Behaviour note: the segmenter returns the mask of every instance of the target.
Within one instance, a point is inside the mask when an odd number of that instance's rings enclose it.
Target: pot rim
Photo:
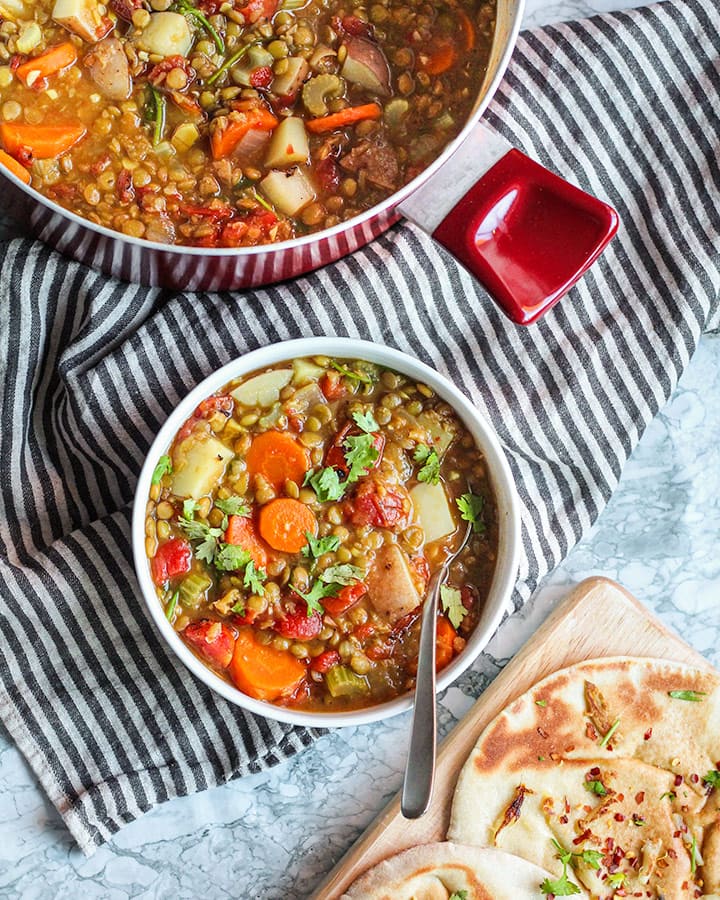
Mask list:
[[[44,206],[92,232],[123,243],[157,253],[177,254],[183,256],[220,257],[251,257],[292,250],[335,238],[352,229],[359,228],[365,223],[391,211],[433,175],[457,149],[480,119],[493,97],[503,77],[515,46],[524,11],[525,0],[515,0],[515,4],[510,13],[506,41],[494,75],[490,82],[481,85],[478,103],[458,135],[447,145],[439,156],[410,182],[375,206],[353,218],[339,223],[331,228],[281,242],[250,247],[213,248],[197,247],[179,244],[164,244],[140,238],[135,238],[93,222],[47,198],[4,167],[0,167],[0,173],[28,196],[34,202]]]
[[[480,621],[460,654],[438,675],[437,690],[442,691],[458,678],[476,659],[496,632],[516,584],[521,548],[520,507],[513,477],[498,437],[494,430],[461,390],[434,369],[412,356],[394,348],[359,339],[340,337],[311,337],[278,342],[247,353],[229,362],[202,381],[183,398],[160,428],[148,452],[140,474],[133,504],[131,531],[135,569],[142,597],[156,629],[167,647],[200,681],[230,702],[263,717],[290,724],[321,728],[362,725],[394,716],[412,708],[413,692],[367,708],[343,712],[309,712],[291,709],[251,698],[216,674],[193,654],[167,620],[153,584],[145,551],[145,516],[152,474],[159,456],[166,452],[179,428],[199,402],[233,379],[267,366],[305,356],[326,355],[363,359],[388,366],[426,383],[456,411],[482,450],[488,467],[498,509],[499,541],[496,568]]]

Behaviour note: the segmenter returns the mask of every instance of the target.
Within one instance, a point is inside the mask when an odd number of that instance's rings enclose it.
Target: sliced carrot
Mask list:
[[[43,86],[38,84],[48,77],[62,72],[73,65],[78,59],[77,50],[71,42],[65,42],[50,48],[42,54],[27,60],[16,68],[16,76],[28,87],[37,86]]]
[[[273,701],[292,693],[304,679],[306,674],[305,666],[287,651],[279,650],[270,645],[264,645],[257,642],[251,629],[243,628],[238,634],[229,670],[232,680],[239,689],[255,699]]]
[[[421,63],[420,68],[429,75],[438,75],[443,73],[452,67],[456,61],[457,55],[455,47],[449,40],[443,40],[437,42],[434,49],[427,55],[425,60]]]
[[[242,547],[250,554],[257,568],[265,568],[267,564],[267,552],[256,532],[253,522],[248,516],[230,515],[224,542]]]
[[[86,130],[82,122],[77,121],[66,124],[50,125],[34,125],[12,122],[0,123],[0,142],[11,156],[17,157],[22,154],[38,159],[55,158],[68,150],[84,137]]]
[[[279,493],[287,479],[301,485],[310,466],[308,451],[297,442],[290,434],[270,430],[255,437],[246,456],[247,469],[250,476],[260,475]]]
[[[297,500],[289,498],[279,498],[269,502],[262,507],[259,514],[258,524],[261,537],[274,549],[289,553],[298,553],[307,544],[306,531],[316,536],[317,530],[317,521],[311,510],[304,504]]]
[[[381,109],[375,102],[363,105],[345,108],[339,112],[310,120],[306,122],[306,128],[313,133],[323,133],[339,129],[367,119],[378,119],[382,113]]]
[[[453,657],[454,653],[453,643],[457,635],[455,630],[449,621],[445,616],[439,616],[437,621],[436,654],[436,670],[439,671],[449,664]]]
[[[30,184],[31,180],[30,174],[26,168],[6,152],[0,150],[0,165],[2,165],[15,175],[26,184]]]
[[[250,130],[271,131],[278,123],[278,119],[263,107],[255,107],[248,110],[237,110],[231,114],[224,125],[216,128],[212,133],[210,138],[212,154],[214,159],[224,158],[231,155],[241,140]]]
[[[463,10],[458,10],[458,16],[460,20],[465,40],[465,48],[467,52],[474,49],[476,41],[475,30],[473,24],[467,14]]]

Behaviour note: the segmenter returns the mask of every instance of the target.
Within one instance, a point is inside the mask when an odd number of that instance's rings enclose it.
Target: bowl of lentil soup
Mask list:
[[[420,608],[427,579],[460,537],[466,520],[473,522],[473,539],[451,570],[438,617],[438,687],[442,690],[472,662],[493,634],[516,580],[519,549],[519,517],[513,480],[496,436],[462,392],[435,371],[400,351],[353,339],[317,338],[279,343],[248,354],[222,368],[200,384],[179,405],[157,435],[140,476],[133,515],[133,539],[137,577],[152,620],[173,651],[196,676],[227,699],[256,713],[288,722],[330,726],[368,722],[399,713],[412,705]]]

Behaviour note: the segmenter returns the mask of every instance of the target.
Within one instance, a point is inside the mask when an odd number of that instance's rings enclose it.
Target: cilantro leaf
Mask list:
[[[245,599],[246,598],[242,597],[231,607],[230,611],[239,615],[244,615],[246,607],[245,603]]]
[[[345,484],[352,484],[368,472],[379,456],[379,451],[374,445],[375,438],[370,434],[364,434],[359,436],[350,436],[345,439],[344,444],[347,449],[345,454],[346,462],[350,467]]]
[[[440,461],[436,450],[424,444],[418,444],[413,456],[413,460],[421,465],[417,475],[418,481],[433,484],[438,484],[440,476]]]
[[[584,781],[584,787],[590,792],[602,797],[607,795],[607,791],[601,780],[597,780]]]
[[[200,542],[195,548],[195,557],[208,563],[212,563],[217,549],[218,540],[223,534],[222,529],[210,527],[204,523],[183,517],[178,517],[178,524],[186,533],[191,540]]]
[[[661,794],[660,798],[661,800],[667,797],[667,798],[671,800],[671,801],[675,799],[677,796],[676,792],[672,791],[669,791],[662,794]]]
[[[171,474],[173,470],[172,462],[169,455],[164,455],[160,457],[151,477],[151,485],[158,485],[165,474]]]
[[[609,886],[614,887],[620,887],[624,882],[626,878],[626,873],[621,872],[617,872],[608,875],[606,882]]]
[[[567,874],[567,870],[565,867],[562,877],[556,880],[545,879],[540,886],[540,890],[544,893],[548,894],[552,894],[556,896],[566,896],[580,893],[580,888],[568,879]]]
[[[571,850],[566,850],[556,839],[552,838],[551,841],[558,851],[557,857],[559,858],[563,865],[563,866],[567,866],[570,862],[572,858],[573,854]]]
[[[457,629],[467,614],[467,611],[462,603],[460,590],[443,584],[440,589],[440,595],[443,611],[446,612],[453,628]]]
[[[468,896],[468,892],[465,890],[454,891],[447,900],[467,900]]]
[[[317,539],[309,532],[304,532],[308,542],[306,546],[301,549],[301,554],[309,558],[317,559],[326,553],[334,552],[340,547],[340,539],[334,535],[330,535]]]
[[[310,473],[306,476],[304,484],[309,484],[316,493],[318,501],[322,503],[341,499],[344,495],[345,485],[340,482],[337,470],[332,467],[327,467],[314,473]]]
[[[535,704],[540,707],[543,708],[547,707],[547,700],[537,700],[536,699]]]
[[[483,533],[486,527],[481,518],[485,502],[483,497],[469,492],[462,495],[456,500],[456,504],[464,521],[471,522],[474,533]]]
[[[320,601],[326,597],[335,596],[342,587],[336,583],[326,584],[319,580],[315,580],[308,592],[303,592],[294,587],[293,590],[306,602],[308,618],[315,612],[323,613],[324,609]]]
[[[713,788],[720,789],[720,771],[716,769],[708,772],[703,778],[703,782]]]
[[[675,690],[667,692],[670,698],[693,702],[702,702],[702,698],[706,696],[706,692],[690,690]]]
[[[340,564],[329,567],[319,574],[319,579],[328,584],[335,583],[342,585],[349,585],[362,580],[365,576],[364,570],[356,566],[349,564]]]
[[[574,854],[581,859],[591,868],[595,870],[600,870],[600,862],[603,857],[603,853],[595,850],[586,850],[579,854]]]
[[[196,501],[192,499],[186,499],[183,503],[183,511],[182,515],[184,519],[192,520],[194,519],[194,515],[198,505]]]
[[[261,569],[256,569],[254,561],[252,559],[246,564],[243,582],[244,586],[257,595],[262,596],[265,591],[263,584],[267,577],[266,573]]]
[[[214,563],[217,569],[224,571],[235,571],[244,568],[251,563],[251,555],[247,550],[237,545],[231,544],[222,544],[216,553],[214,559]]]
[[[330,366],[349,379],[358,381],[368,385],[372,385],[376,379],[370,372],[354,371],[334,360],[330,360]]]
[[[378,431],[380,427],[376,421],[371,411],[363,413],[361,412],[356,412],[352,413],[352,418],[361,430],[366,433],[373,433]]]
[[[245,517],[250,516],[250,510],[248,506],[242,498],[237,496],[233,496],[225,499],[215,499],[214,504],[219,510],[227,515],[237,515]]]

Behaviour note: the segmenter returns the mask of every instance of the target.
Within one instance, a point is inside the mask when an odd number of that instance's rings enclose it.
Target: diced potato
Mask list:
[[[209,436],[203,438],[199,436],[193,436],[181,444],[172,477],[172,491],[176,496],[198,499],[211,493],[223,476],[228,462],[234,457],[234,453],[216,438]]]
[[[51,17],[59,24],[89,42],[96,42],[106,35],[109,29],[108,25],[109,21],[101,16],[98,0],[56,0]],[[2,4],[8,0],[0,0]],[[102,25],[105,20],[106,25]]]
[[[26,54],[33,50],[42,40],[42,33],[40,27],[34,22],[27,24],[21,28],[20,34],[16,42],[16,48],[19,53]]]
[[[325,402],[325,398],[317,383],[313,381],[298,390],[286,405],[294,412],[300,414],[304,414],[313,407]]]
[[[441,420],[436,412],[423,412],[417,418],[418,424],[426,430],[430,439],[432,447],[435,449],[439,457],[443,456],[452,442],[456,435],[456,429],[448,422]]]
[[[374,93],[384,96],[389,95],[390,72],[388,64],[382,49],[375,43],[365,38],[359,37],[352,37],[345,42],[346,56],[340,75],[351,83],[356,84]]]
[[[378,551],[374,564],[367,576],[368,596],[377,612],[386,617],[390,622],[394,623],[417,607],[421,603],[421,598],[415,586],[410,570],[408,556],[395,544],[386,544]]]
[[[271,85],[272,92],[277,96],[291,96],[297,93],[309,72],[309,66],[306,60],[301,57],[290,57],[286,59],[287,65],[282,73],[275,77]]]
[[[27,19],[30,14],[25,4],[20,0],[0,0],[0,17],[12,21]]]
[[[300,386],[315,382],[324,374],[325,369],[305,359],[300,358],[293,361],[293,384]]]
[[[265,164],[270,167],[279,167],[308,162],[310,156],[309,143],[303,120],[297,117],[291,116],[281,121],[274,131],[268,149]]]
[[[236,401],[243,405],[253,407],[257,406],[270,407],[279,400],[280,391],[291,382],[293,374],[293,369],[279,369],[257,375],[237,387],[231,394]]]
[[[409,492],[411,497],[417,518],[424,531],[426,543],[430,543],[456,531],[457,525],[450,508],[445,490],[441,482],[436,484],[420,483]]]
[[[182,152],[191,148],[196,142],[200,136],[198,128],[195,124],[187,122],[182,122],[175,130],[171,138],[171,142],[173,146],[178,152]]]
[[[143,29],[137,40],[138,46],[147,52],[157,54],[164,57],[179,55],[185,57],[190,51],[193,40],[190,28],[185,16],[174,12],[156,12],[151,14],[150,22]]]
[[[315,199],[316,194],[306,175],[298,168],[288,171],[272,170],[260,183],[260,187],[270,201],[279,211],[288,216],[295,216]]]

